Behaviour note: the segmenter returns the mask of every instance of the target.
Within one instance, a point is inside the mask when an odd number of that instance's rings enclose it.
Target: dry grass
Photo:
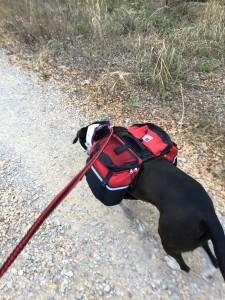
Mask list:
[[[143,0],[125,1],[113,0],[51,0],[47,1],[41,0],[0,0],[0,26],[18,38],[28,43],[37,45],[45,52],[39,55],[40,65],[48,52],[53,55],[52,44],[67,44],[74,48],[78,35],[90,40],[90,44],[98,44],[111,45],[115,43],[117,47],[103,47],[98,50],[100,59],[102,54],[110,56],[112,60],[117,56],[121,56],[119,70],[112,70],[121,74],[131,73],[133,75],[126,78],[126,82],[130,81],[128,85],[133,85],[134,81],[150,87],[158,87],[163,93],[176,88],[177,84],[186,79],[190,71],[194,69],[204,72],[208,72],[224,64],[225,50],[225,7],[221,0],[213,0],[203,4],[199,3],[195,4],[181,2],[172,4],[165,8],[165,1]],[[125,80],[115,76],[117,85],[119,80]]]
[[[110,113],[118,123],[131,118],[147,121],[143,116],[152,118],[159,123],[167,118],[180,124],[179,133],[180,137],[194,141],[205,143],[205,140],[213,141],[213,150],[217,144],[218,154],[224,147],[223,139],[224,133],[224,91],[223,82],[225,50],[225,9],[224,0],[210,0],[206,3],[195,3],[177,0],[169,0],[169,7],[165,7],[165,0],[47,0],[0,0],[0,39],[2,31],[8,33],[14,41],[19,41],[23,49],[32,47],[36,54],[30,56],[43,78],[51,76],[63,83],[63,87],[73,96],[78,84],[73,82],[78,76],[80,85],[78,90],[88,92],[89,97],[84,106],[89,116],[92,112],[94,119],[99,111],[99,118],[108,118]],[[90,79],[91,84],[87,86],[81,86],[84,79]],[[10,42],[10,47],[15,47],[14,43]],[[214,163],[209,168],[214,168]],[[167,99],[172,101],[160,101]]]
[[[78,34],[94,33],[97,35],[102,35],[105,26],[107,15],[107,5],[105,5],[105,1],[97,0],[48,0],[50,1],[41,0],[37,1],[33,0],[9,0],[0,0],[0,5],[1,25],[5,27],[24,38],[27,41],[35,41],[52,39],[61,40],[59,41],[73,39]]]

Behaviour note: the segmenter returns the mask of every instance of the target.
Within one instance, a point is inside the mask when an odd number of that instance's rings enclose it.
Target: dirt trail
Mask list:
[[[214,278],[207,282],[202,277],[201,272],[204,268],[204,260],[200,250],[185,255],[185,259],[191,268],[191,272],[187,274],[179,270],[176,265],[170,263],[162,248],[157,231],[158,212],[150,205],[135,201],[126,203],[134,212],[134,220],[128,220],[118,207],[107,208],[100,204],[92,195],[84,179],[65,201],[48,219],[18,258],[5,276],[0,280],[0,299],[160,299],[224,299],[225,287],[219,271],[216,272]],[[39,86],[36,76],[8,63],[6,53],[0,52],[0,137],[1,194],[0,203],[0,263],[2,263],[46,206],[59,191],[84,164],[86,158],[78,145],[74,146],[71,142],[78,128],[87,122],[80,112],[79,107],[82,103],[79,99],[74,106],[67,104],[66,96],[59,92],[52,82]]]

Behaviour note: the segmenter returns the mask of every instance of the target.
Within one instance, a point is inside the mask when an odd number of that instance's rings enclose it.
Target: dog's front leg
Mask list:
[[[129,220],[134,221],[135,217],[134,218],[134,213],[132,211],[125,203],[121,202],[119,205],[120,208]]]

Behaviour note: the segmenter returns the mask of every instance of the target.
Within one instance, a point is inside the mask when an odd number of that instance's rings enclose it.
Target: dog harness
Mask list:
[[[161,128],[155,125],[149,123],[147,124],[136,124],[127,129],[120,127],[113,127],[114,132],[104,150],[86,174],[87,182],[95,197],[105,205],[110,206],[118,204],[125,198],[129,198],[126,194],[135,187],[137,176],[140,169],[144,161],[151,159],[157,156],[159,156],[167,160],[175,166],[177,162],[177,154],[178,150],[175,143],[172,142],[168,134]],[[105,137],[93,143],[92,147],[90,149],[90,157],[87,162],[100,150],[107,137]],[[96,126],[91,128],[90,133],[92,132],[92,139],[98,129]],[[109,124],[105,124],[103,127],[110,126]]]

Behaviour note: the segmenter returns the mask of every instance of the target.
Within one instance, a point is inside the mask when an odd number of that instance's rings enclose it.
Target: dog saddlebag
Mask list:
[[[162,157],[166,159],[171,163],[175,165],[177,164],[177,157],[178,149],[176,144],[172,142],[172,141],[167,133],[161,128],[155,125],[150,123],[145,123],[147,124],[135,124],[129,128],[128,127],[128,132],[129,132],[140,141],[141,141],[143,145],[151,151],[154,156],[158,156]]]
[[[102,202],[105,206],[111,206],[119,204],[123,199],[139,170],[142,162],[140,158],[131,150],[128,147],[119,137],[113,134],[110,140],[103,151],[93,165],[86,174],[86,179],[91,190],[95,197]],[[94,154],[98,152],[104,143],[107,137],[95,142],[91,148],[89,160]]]

